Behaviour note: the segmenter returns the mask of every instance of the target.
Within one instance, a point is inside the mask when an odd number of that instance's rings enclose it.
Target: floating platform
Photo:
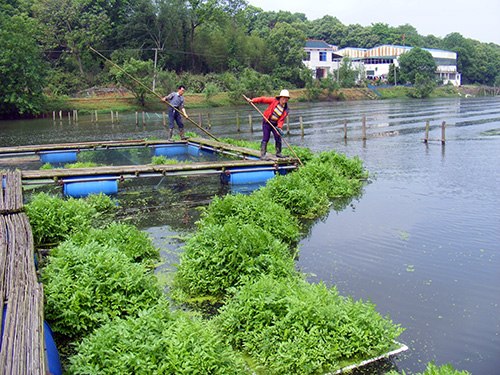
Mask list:
[[[22,184],[52,184],[56,183],[62,185],[65,195],[80,197],[95,193],[115,194],[118,190],[118,182],[143,177],[179,176],[216,174],[220,176],[221,183],[237,185],[263,183],[278,174],[285,174],[290,170],[297,168],[298,160],[293,158],[278,158],[271,156],[266,160],[259,160],[260,152],[255,150],[200,138],[191,138],[184,141],[176,142],[140,140],[73,143],[50,145],[37,145],[0,148],[0,165],[3,161],[22,160],[39,156],[39,163],[62,164],[76,162],[78,153],[84,150],[99,150],[139,148],[150,148],[150,156],[165,156],[170,159],[185,154],[195,157],[208,154],[219,156],[228,156],[227,161],[216,157],[217,160],[185,163],[181,161],[175,164],[150,164],[101,166],[89,168],[73,168],[33,169],[21,170]]]

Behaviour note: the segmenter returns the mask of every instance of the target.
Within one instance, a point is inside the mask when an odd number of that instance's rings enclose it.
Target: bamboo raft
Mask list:
[[[43,286],[38,282],[34,260],[34,248],[32,232],[27,216],[23,211],[22,187],[21,174],[17,172],[0,172],[0,238],[0,307],[0,316],[5,320],[0,351],[0,373],[17,375],[24,374],[28,375],[35,374],[45,375],[47,371],[47,364],[45,358],[45,350],[43,326]]]

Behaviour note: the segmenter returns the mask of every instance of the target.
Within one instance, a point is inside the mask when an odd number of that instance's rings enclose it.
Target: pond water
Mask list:
[[[330,214],[312,225],[301,242],[298,266],[314,283],[320,280],[337,287],[342,294],[373,301],[379,312],[406,328],[400,339],[411,348],[395,360],[396,368],[411,373],[423,371],[427,362],[452,363],[455,368],[469,371],[474,374],[497,374],[500,364],[500,182],[500,98],[485,98],[376,101],[308,104],[292,102],[288,143],[306,146],[316,152],[333,149],[352,157],[359,155],[371,176],[361,195],[339,211],[332,210]],[[214,176],[205,178],[153,179],[139,190],[132,182],[123,194],[129,193],[128,219],[150,233],[158,244],[175,260],[179,245],[170,236],[191,229],[198,216],[196,207],[207,205],[213,195],[228,193]],[[38,120],[19,122],[0,122],[0,146],[151,137],[165,138],[165,132],[161,125],[161,114],[149,113],[146,126],[135,126],[135,114],[121,115],[120,122],[114,124],[103,119],[96,125],[82,115],[77,125],[66,121]],[[211,109],[211,133],[216,136],[260,140],[258,114],[246,107]],[[433,140],[426,144],[422,142],[426,121],[430,121],[430,139],[441,139],[441,122],[446,121],[446,144]],[[361,140],[361,118],[365,114],[367,123],[367,140]],[[240,114],[241,130],[236,130],[235,112]],[[248,124],[248,114],[253,114],[253,134]],[[348,139],[344,140],[344,121],[348,121]],[[300,115],[304,126],[304,138],[299,127]],[[207,124],[206,110],[202,112],[203,126]],[[198,119],[196,111],[188,109],[193,119]]]

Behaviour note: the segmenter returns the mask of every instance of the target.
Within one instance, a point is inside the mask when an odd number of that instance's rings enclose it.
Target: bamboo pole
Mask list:
[[[135,115],[135,120],[136,118],[135,123],[136,127],[138,124],[138,113],[136,110]]]
[[[288,115],[286,118],[286,131],[287,135],[290,135],[290,119]]]
[[[98,123],[98,113],[96,109],[95,112],[95,122]]]
[[[53,120],[55,123],[56,119],[56,113],[57,112],[53,111]]]
[[[303,119],[301,115],[299,118],[299,120],[301,133],[301,137],[304,138],[304,130]]]
[[[201,127],[202,125],[202,115],[200,112],[198,115],[198,122],[200,125]]]
[[[241,131],[240,126],[240,121],[239,112],[237,112],[236,115],[236,122],[237,132],[239,133]]]
[[[348,139],[347,138],[347,120],[344,120],[344,140]]]
[[[166,127],[166,112],[163,111],[162,114],[162,122],[164,127]]]
[[[114,115],[113,110],[109,111],[111,112],[111,124],[115,123],[114,122]]]
[[[210,113],[207,113],[207,128],[210,129],[211,129],[211,118]]]
[[[142,125],[144,126],[146,125],[145,116],[145,111],[142,111]]]

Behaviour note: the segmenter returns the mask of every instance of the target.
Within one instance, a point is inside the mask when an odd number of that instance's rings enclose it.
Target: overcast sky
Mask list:
[[[261,8],[266,11],[289,11],[293,13],[304,13],[308,20],[318,19],[326,15],[337,17],[344,25],[357,24],[368,26],[373,23],[382,22],[394,27],[405,24],[409,24],[415,27],[420,35],[427,35],[432,34],[441,38],[453,32],[459,32],[462,36],[484,42],[493,42],[500,45],[500,0],[384,0],[380,1],[346,0],[283,0],[279,1],[259,0],[247,0],[249,4]]]

